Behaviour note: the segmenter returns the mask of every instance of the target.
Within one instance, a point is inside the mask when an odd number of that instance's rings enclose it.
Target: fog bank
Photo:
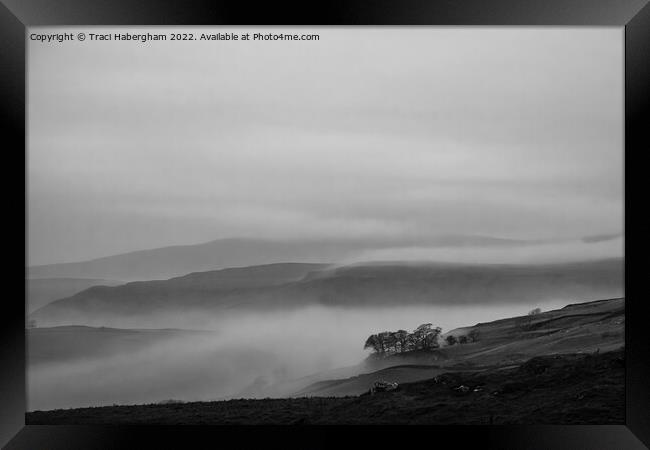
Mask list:
[[[595,242],[586,242],[582,240],[534,243],[506,247],[484,246],[434,247],[399,247],[375,250],[364,252],[357,256],[346,260],[347,263],[370,261],[429,261],[463,263],[508,264],[538,264],[589,261],[607,258],[619,258],[624,256],[624,237],[616,237]]]
[[[206,316],[168,317],[157,325],[162,328],[181,325],[220,331],[213,334],[199,334],[164,340],[134,352],[106,353],[70,361],[31,365],[28,370],[28,410],[132,403],[158,402],[169,399],[186,400],[211,400],[236,397],[253,384],[273,385],[334,368],[357,365],[369,352],[362,350],[367,335],[386,330],[413,329],[422,323],[430,322],[446,331],[486,321],[525,314],[532,308],[555,309],[570,303],[571,299],[554,299],[541,304],[497,305],[479,308],[463,307],[416,307],[368,309],[352,309],[313,307],[281,313],[243,314],[233,317]],[[65,351],[73,351],[68,347],[52,348],[63,359]]]

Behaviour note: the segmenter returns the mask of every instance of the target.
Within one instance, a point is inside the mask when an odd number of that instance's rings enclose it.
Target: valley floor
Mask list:
[[[141,405],[133,406],[113,406],[30,412],[25,415],[27,424],[273,424],[624,424],[625,376],[624,349],[606,352],[567,354],[535,357],[516,367],[446,373],[424,380],[400,385],[397,391],[346,397],[314,397]]]

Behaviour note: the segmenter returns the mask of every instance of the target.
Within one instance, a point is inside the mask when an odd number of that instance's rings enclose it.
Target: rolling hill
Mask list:
[[[32,278],[26,280],[27,286],[27,306],[30,313],[39,308],[44,306],[52,301],[68,297],[93,286],[101,285],[112,286],[123,284],[122,282],[115,280],[75,278]]]
[[[339,267],[315,264],[276,264],[238,268],[192,274],[167,280],[134,282],[114,287],[96,286],[67,298],[53,302],[29,315],[42,326],[69,324],[87,324],[87,320],[101,319],[102,315],[140,315],[194,311],[221,313],[241,311],[271,311],[315,305],[345,307],[392,307],[404,305],[476,305],[502,303],[533,302],[557,298],[569,298],[578,301],[621,296],[623,283],[623,260],[614,258],[590,262],[535,265],[483,265],[431,263],[403,263],[361,264]]]
[[[477,342],[443,347],[435,350],[392,355],[384,358],[369,358],[365,365],[366,373],[354,377],[319,381],[295,392],[292,396],[335,396],[358,395],[366,391],[375,380],[384,379],[401,383],[423,380],[451,370],[464,372],[516,366],[534,357],[563,354],[603,352],[618,350],[624,345],[625,304],[623,297],[569,305],[561,309],[530,316],[515,317],[453,330],[448,333],[457,336],[477,331],[479,338]]]

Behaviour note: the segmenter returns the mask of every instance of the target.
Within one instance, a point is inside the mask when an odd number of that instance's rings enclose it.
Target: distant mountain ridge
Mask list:
[[[166,279],[191,273],[215,270],[231,267],[241,267],[274,263],[284,261],[319,263],[329,260],[328,255],[339,255],[345,249],[337,247],[328,249],[319,244],[288,243],[249,239],[223,239],[195,245],[172,246],[126,253],[80,262],[32,266],[27,269],[28,278],[52,277],[99,278],[117,279],[126,281]],[[316,258],[315,254],[322,254]]]
[[[511,248],[571,240],[520,240],[477,235],[443,235],[426,238],[416,236],[393,240],[364,240],[356,241],[334,240],[303,240],[283,241],[243,238],[227,238],[194,245],[182,245],[135,251],[86,261],[32,266],[27,268],[27,278],[89,278],[126,281],[166,279],[194,272],[201,272],[233,267],[245,267],[283,262],[314,263],[330,262],[339,263],[355,258],[364,262],[364,252],[398,248],[461,248],[465,247],[498,248]],[[573,242],[594,243],[617,238],[621,234],[611,234],[574,239]]]

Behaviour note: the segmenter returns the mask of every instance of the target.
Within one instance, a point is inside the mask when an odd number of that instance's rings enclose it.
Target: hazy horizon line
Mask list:
[[[581,236],[566,236],[550,238],[529,238],[525,239],[514,237],[507,237],[482,234],[440,234],[418,239],[408,238],[381,239],[372,237],[362,239],[343,236],[338,238],[329,237],[321,238],[267,238],[249,237],[244,235],[218,238],[194,243],[161,245],[161,246],[142,248],[83,259],[78,259],[66,261],[48,262],[42,262],[30,265],[27,251],[29,244],[26,239],[26,269],[48,266],[94,262],[114,257],[167,249],[187,247],[198,247],[220,242],[233,241],[243,241],[285,244],[308,243],[331,243],[348,244],[353,243],[359,246],[386,248],[397,247],[424,247],[433,245],[440,247],[462,247],[464,243],[440,242],[445,239],[482,239],[524,246],[529,245],[578,241],[586,243],[595,243],[625,237],[624,231],[618,232],[605,232]]]

